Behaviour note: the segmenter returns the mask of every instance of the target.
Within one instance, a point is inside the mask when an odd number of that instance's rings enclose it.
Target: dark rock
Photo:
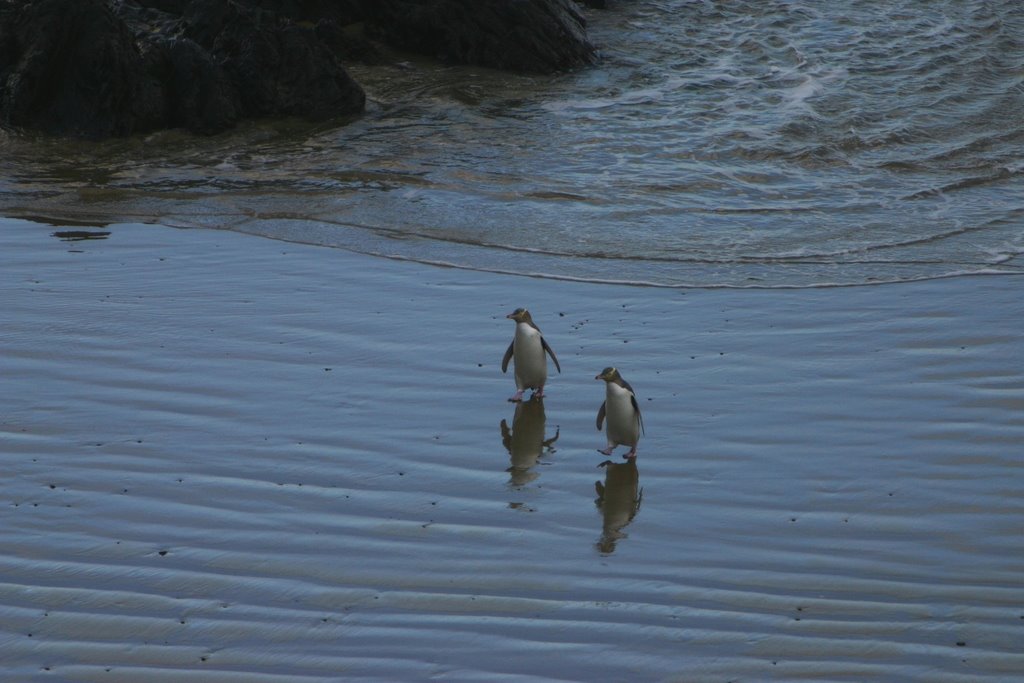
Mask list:
[[[495,68],[547,73],[580,67],[593,62],[596,53],[586,34],[584,17],[573,0],[366,0],[363,9],[373,35],[396,48],[419,53],[458,63],[476,64]]]
[[[192,0],[139,0],[136,4],[142,7],[155,9],[168,14],[181,16],[188,5]]]
[[[595,51],[586,36],[584,16],[573,0],[0,0],[0,124],[84,137],[123,135],[170,127],[203,133],[219,132],[246,118],[289,116],[322,119],[362,113],[366,96],[341,65],[341,60],[381,61],[380,53],[366,35],[394,47],[454,62],[536,72],[550,72],[579,67],[594,61]]]
[[[146,53],[150,60],[152,70],[159,75],[165,104],[164,113],[164,127],[181,128],[194,132],[210,134],[230,128],[239,119],[239,112],[233,92],[233,87],[223,69],[215,63],[210,54],[189,38],[173,38],[169,40],[148,41]]]
[[[207,50],[228,76],[235,89],[240,110],[245,117],[292,115],[318,119],[362,112],[365,101],[364,91],[349,76],[326,45],[318,38],[315,31],[262,9],[249,7],[233,0],[208,0],[190,4],[184,15],[184,33]]]
[[[177,126],[205,134],[224,130],[243,118],[289,115],[317,119],[358,114],[364,109],[365,96],[315,30],[236,0],[147,0],[109,3],[103,0],[25,0],[0,4],[0,123],[58,134],[98,138]]]
[[[319,39],[339,57],[344,62],[354,62],[366,64],[384,64],[386,60],[377,45],[365,37],[361,22],[356,24],[342,25],[334,18],[323,18],[316,22],[314,29]]]
[[[0,20],[0,120],[11,124],[62,134],[96,137],[127,134],[135,130],[160,125],[161,103],[152,97],[140,52],[131,33],[102,0],[38,0],[4,8]]]
[[[159,91],[155,96],[162,102],[162,127],[181,128],[200,133],[214,133],[231,127],[240,118],[233,91],[233,87],[224,71],[209,52],[184,35],[180,14],[174,14],[185,7],[185,0],[151,0],[145,6],[123,3],[117,6],[117,14],[134,32],[146,70]]]

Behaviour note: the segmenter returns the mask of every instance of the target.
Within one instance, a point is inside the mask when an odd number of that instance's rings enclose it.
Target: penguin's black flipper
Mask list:
[[[641,432],[645,433],[642,416],[637,400],[635,395],[631,395],[631,402],[633,407],[636,412],[637,418],[640,426]]]
[[[549,354],[553,361],[559,373],[561,372],[559,362],[555,354],[551,348],[543,337],[541,337],[541,341],[543,349]]]
[[[514,346],[514,339],[509,345],[504,355],[502,362],[502,372],[505,373],[507,372],[508,365],[513,356]]]
[[[606,402],[602,402],[598,412],[596,422],[597,430],[600,431],[604,420],[606,415]]]

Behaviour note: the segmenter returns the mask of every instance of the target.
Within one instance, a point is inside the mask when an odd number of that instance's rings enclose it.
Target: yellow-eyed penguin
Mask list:
[[[621,445],[629,446],[631,450],[622,457],[631,459],[636,457],[639,438],[643,427],[641,414],[634,390],[622,377],[615,367],[607,367],[594,379],[606,381],[606,398],[599,409],[596,420],[597,430],[601,430],[603,421],[607,418],[606,432],[608,447],[598,451],[605,455],[610,455],[616,446]]]
[[[505,317],[516,322],[515,334],[502,360],[502,372],[507,372],[509,361],[514,359],[514,372],[517,391],[508,401],[521,402],[525,389],[533,390],[533,396],[540,398],[544,396],[543,390],[547,377],[547,366],[545,352],[550,355],[560,374],[560,365],[553,351],[541,334],[540,330],[534,323],[528,310],[520,307]]]

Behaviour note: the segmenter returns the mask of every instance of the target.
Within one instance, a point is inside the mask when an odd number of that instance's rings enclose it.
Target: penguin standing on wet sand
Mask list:
[[[550,355],[559,373],[560,366],[554,352],[544,339],[539,329],[534,323],[528,310],[519,308],[505,317],[516,322],[515,334],[502,360],[502,372],[507,372],[509,361],[514,359],[514,373],[517,391],[508,401],[520,402],[526,389],[532,389],[534,397],[540,398],[544,396],[543,390],[547,377],[547,366],[545,353]]]
[[[642,417],[634,391],[614,367],[607,367],[594,379],[606,381],[606,398],[599,409],[596,420],[597,430],[601,430],[603,421],[607,418],[606,432],[608,447],[598,451],[607,456],[611,454],[615,447],[619,445],[629,446],[631,450],[622,457],[632,459],[636,457],[639,438],[643,428]]]

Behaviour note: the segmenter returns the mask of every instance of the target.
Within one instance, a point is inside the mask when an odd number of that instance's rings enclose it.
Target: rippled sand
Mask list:
[[[50,236],[58,227],[0,220],[0,650],[9,681],[571,680],[578,681],[1009,681],[1024,674],[1024,557],[1023,553],[1024,309],[1019,276],[978,277],[860,288],[777,291],[673,291],[550,281],[444,269],[226,233],[116,224],[105,239],[66,242]],[[503,316],[517,306],[528,306],[563,364],[543,405],[506,403],[514,386],[498,367],[513,328]],[[647,429],[636,465],[603,468],[594,418],[604,392],[594,374],[615,364],[639,393]]]

